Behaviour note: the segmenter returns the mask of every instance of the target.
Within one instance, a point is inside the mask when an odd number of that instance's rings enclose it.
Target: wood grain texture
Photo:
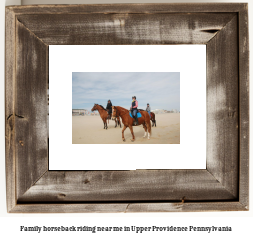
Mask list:
[[[236,13],[218,14],[210,13],[204,14],[88,14],[70,14],[64,15],[60,14],[50,15],[28,15],[18,16],[18,20],[21,22],[46,44],[51,45],[102,45],[147,44],[205,44],[213,38],[232,18],[236,16]]]
[[[190,212],[195,211],[193,212],[218,211],[245,211],[247,210],[241,203],[237,202],[206,202],[198,203],[200,202],[193,203],[189,203],[185,202],[187,203],[153,203],[133,204],[129,204],[126,210],[128,210],[125,212]]]
[[[249,61],[247,4],[218,4],[152,4],[100,5],[62,5],[6,7],[6,14],[6,171],[8,212],[42,213],[49,212],[160,212],[248,210],[249,142]],[[207,170],[158,170],[116,171],[47,171],[48,142],[47,107],[48,67],[48,44],[181,44],[183,43],[197,44],[207,44]]]
[[[25,28],[23,24],[17,21],[16,24],[17,33],[16,52],[17,60],[16,69],[17,73],[16,77],[15,108],[16,117],[15,122],[15,140],[16,150],[15,148],[17,163],[16,171],[17,181],[17,198],[23,194],[28,189],[48,170],[47,153],[47,78],[47,46],[40,40],[36,38],[32,32]]]
[[[48,203],[36,204],[26,204],[18,205],[10,212],[15,213],[112,213],[116,213],[155,212],[186,212],[225,211],[247,211],[241,203],[237,202],[210,202],[181,203],[183,202],[165,203],[163,202],[159,203],[97,203],[88,204],[90,203],[76,204],[52,204]]]
[[[183,199],[187,201],[222,200],[232,200],[236,198],[206,170],[154,170],[150,171],[146,170],[139,170],[135,171],[98,171],[76,172],[66,171],[62,172],[58,171],[57,172],[49,171],[31,188],[23,196],[19,198],[18,202],[47,202],[94,201],[156,201],[163,200],[180,201]]]
[[[238,86],[239,82],[238,77],[238,40],[237,17],[235,16],[207,45],[207,168],[209,172],[213,174],[216,179],[230,192],[236,197],[238,197],[238,178],[239,166],[238,162],[239,146],[239,136],[238,132],[239,128],[239,90]]]
[[[102,4],[64,5],[42,5],[36,6],[32,5],[20,6],[13,6],[9,7],[16,15],[35,14],[86,14],[103,13],[107,14],[122,13],[128,13],[137,14],[135,13],[150,14],[173,13],[175,14],[180,13],[197,13],[218,12],[222,13],[231,12],[238,12],[242,9],[248,4],[240,3],[193,3],[189,4],[181,3],[156,3],[154,4]]]
[[[239,79],[239,125],[240,125],[239,130],[240,131],[239,138],[239,174],[239,200],[244,206],[248,208],[249,204],[249,150],[249,46],[248,23],[248,5],[245,4],[243,9],[238,13],[239,25]]]
[[[14,101],[15,87],[14,89],[15,82],[14,84],[15,78],[15,68],[16,66],[15,61],[16,57],[15,52],[15,16],[13,12],[6,8],[6,23],[5,32],[6,36],[5,45],[6,52],[7,52],[5,60],[5,142],[6,164],[6,185],[7,207],[7,211],[10,211],[16,204],[16,196],[15,189],[16,191],[15,170],[15,148],[14,135],[15,137],[14,128],[15,120]]]

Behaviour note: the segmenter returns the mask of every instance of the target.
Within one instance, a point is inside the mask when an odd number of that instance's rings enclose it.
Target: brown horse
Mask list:
[[[112,119],[116,118],[117,114],[122,118],[122,122],[124,125],[122,132],[122,138],[125,142],[124,133],[125,130],[128,126],[131,132],[132,136],[131,142],[135,140],[135,137],[133,131],[133,124],[134,120],[129,114],[129,110],[126,109],[119,106],[112,106]],[[151,132],[151,128],[150,117],[147,111],[140,111],[142,117],[138,118],[138,125],[140,125],[142,124],[145,131],[144,136],[142,137],[146,137],[147,131],[148,129],[148,139],[150,139]]]
[[[152,122],[152,127],[155,125],[156,128],[156,124],[155,113],[151,112],[150,112],[150,119]],[[139,109],[139,111],[145,111],[143,109]]]
[[[99,113],[102,120],[103,120],[104,124],[104,129],[107,129],[108,128],[107,123],[106,119],[107,120],[108,118],[108,125],[109,123],[108,115],[107,111],[102,105],[94,104],[93,108],[90,110],[93,111],[98,110]],[[117,127],[117,125],[120,125],[121,128],[121,124],[119,116],[117,116],[115,122],[115,127]]]
[[[150,111],[151,117],[151,119],[150,119],[152,122],[152,127],[155,125],[156,128],[156,124],[155,113],[151,112]]]

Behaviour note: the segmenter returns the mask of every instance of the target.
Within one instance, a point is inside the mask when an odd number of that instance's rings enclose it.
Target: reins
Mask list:
[[[106,109],[101,108],[97,108],[94,110],[102,110],[106,112],[107,112]]]
[[[94,109],[99,111],[100,110],[102,110],[107,113],[107,110],[103,108],[98,108]],[[100,114],[101,118],[103,117],[101,116]],[[97,106],[99,106],[98,104]],[[100,107],[101,107],[101,106],[100,105]]]
[[[127,112],[122,115],[122,116],[127,114],[128,113],[130,112]]]
[[[128,113],[130,112],[128,111],[126,112],[125,113],[121,115],[121,117],[127,114]],[[117,115],[117,111],[118,109],[116,107],[116,117]],[[127,110],[126,108],[125,110]],[[119,116],[120,116],[120,115],[119,114]]]

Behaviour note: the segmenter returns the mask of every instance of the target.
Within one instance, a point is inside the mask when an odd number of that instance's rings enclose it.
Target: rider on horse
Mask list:
[[[150,117],[151,117],[150,111],[151,113],[151,106],[150,108],[149,103],[147,103],[147,106],[146,111],[148,112]]]
[[[106,108],[109,116],[110,115],[112,114],[112,104],[109,98]]]
[[[134,125],[137,125],[138,123],[137,115],[138,109],[137,110],[138,105],[138,101],[136,100],[136,96],[133,96],[132,99],[131,109],[132,111],[132,115],[135,120],[134,123]]]

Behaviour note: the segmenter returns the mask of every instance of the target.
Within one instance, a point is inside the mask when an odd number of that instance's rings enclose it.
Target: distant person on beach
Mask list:
[[[148,112],[150,117],[151,117],[150,111],[151,113],[151,106],[150,108],[149,103],[147,103],[147,106],[146,111]]]
[[[112,114],[112,104],[110,99],[109,98],[106,108],[109,115]]]
[[[137,99],[136,101],[136,96],[133,96],[132,99],[131,109],[132,111],[132,115],[135,120],[134,123],[134,125],[137,125],[138,124],[137,117],[138,103]]]

